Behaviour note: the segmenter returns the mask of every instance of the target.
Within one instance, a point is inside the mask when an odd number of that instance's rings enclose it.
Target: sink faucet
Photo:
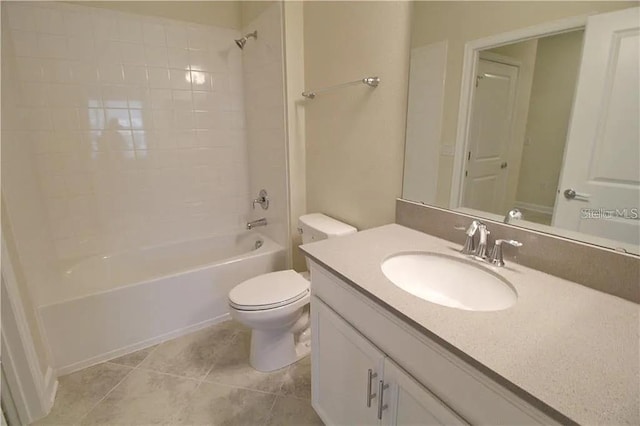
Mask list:
[[[503,258],[502,244],[505,243],[515,247],[521,247],[523,244],[520,242],[513,240],[509,240],[499,239],[495,241],[493,249],[492,249],[489,262],[495,266],[501,267],[505,265]]]
[[[471,255],[475,254],[476,250],[475,239],[475,235],[479,227],[483,223],[477,220],[473,220],[469,227],[465,229],[464,227],[460,226],[455,226],[456,229],[465,231],[467,237],[464,245],[460,252],[466,255]]]
[[[465,243],[462,249],[460,250],[461,254],[468,255],[478,260],[490,263],[495,266],[501,267],[505,265],[503,258],[502,244],[505,243],[515,247],[521,247],[523,244],[517,241],[501,239],[496,240],[494,246],[490,251],[490,255],[487,256],[488,235],[491,233],[487,228],[486,224],[475,219],[466,230],[460,226],[454,227],[459,230],[464,230],[467,236]],[[478,242],[476,246],[475,235],[477,232],[479,235]]]
[[[265,218],[259,218],[261,219],[256,219],[258,220],[248,222],[246,226],[246,229],[250,230],[254,228],[255,227],[262,226],[266,226],[267,224],[267,219]]]
[[[487,257],[486,253],[487,249],[487,238],[490,232],[484,223],[480,223],[478,226],[479,237],[479,241],[474,254],[476,258],[483,260]]]

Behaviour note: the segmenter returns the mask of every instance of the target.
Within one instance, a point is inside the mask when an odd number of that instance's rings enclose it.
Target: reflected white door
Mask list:
[[[505,214],[505,193],[506,189],[508,144],[511,138],[514,106],[515,105],[518,70],[515,66],[479,59],[478,70],[473,103],[469,139],[469,149],[467,153],[462,206],[470,208],[500,214]]]
[[[587,22],[583,54],[565,154],[552,225],[634,245],[640,244],[640,223],[637,212],[640,202],[640,130],[639,126],[640,108],[640,8],[632,8],[590,17]],[[565,191],[571,189],[576,192],[565,197]]]

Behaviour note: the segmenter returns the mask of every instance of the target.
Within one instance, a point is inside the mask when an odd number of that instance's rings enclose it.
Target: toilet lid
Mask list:
[[[286,305],[294,302],[305,296],[309,290],[309,282],[296,272],[292,270],[284,270],[265,274],[252,278],[241,283],[232,289],[229,294],[229,299],[231,306],[243,310],[261,310],[270,309]]]

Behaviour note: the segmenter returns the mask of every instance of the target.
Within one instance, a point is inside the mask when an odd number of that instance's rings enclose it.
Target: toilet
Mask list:
[[[309,315],[310,283],[307,273],[298,273],[291,269],[264,274],[245,281],[234,287],[228,294],[230,314],[233,318],[251,329],[250,365],[257,370],[265,372],[276,370],[291,364],[310,353],[310,319]],[[302,235],[303,244],[357,232],[356,228],[319,213],[300,216],[299,221],[299,230]]]

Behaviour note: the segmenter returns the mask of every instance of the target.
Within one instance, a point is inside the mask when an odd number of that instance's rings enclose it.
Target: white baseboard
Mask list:
[[[42,402],[46,412],[50,411],[54,403],[58,387],[58,382],[57,377],[53,368],[48,367],[46,373],[43,378],[43,393]]]
[[[521,209],[527,210],[543,214],[551,216],[553,213],[554,208],[551,206],[542,205],[531,203],[524,202],[520,201],[515,201],[515,207]]]
[[[78,362],[62,367],[57,370],[57,376],[63,376],[101,363],[113,359],[150,347],[163,342],[169,340],[186,335],[215,324],[225,321],[230,318],[229,312],[224,314],[202,322],[148,339],[144,341],[115,350]]]

